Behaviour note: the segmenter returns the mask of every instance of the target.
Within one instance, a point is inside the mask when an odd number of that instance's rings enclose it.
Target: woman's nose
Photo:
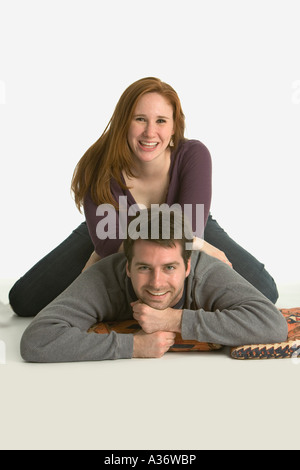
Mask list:
[[[155,136],[155,125],[153,123],[149,122],[146,125],[144,132],[145,136],[149,138]]]

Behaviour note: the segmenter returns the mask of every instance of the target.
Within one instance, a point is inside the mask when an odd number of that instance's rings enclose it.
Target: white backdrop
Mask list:
[[[199,139],[207,145],[213,158],[213,193],[212,214],[232,237],[262,261],[279,283],[299,282],[299,169],[300,144],[299,140],[300,118],[300,0],[152,0],[148,2],[137,0],[0,0],[0,133],[1,208],[0,278],[17,278],[65,238],[83,219],[76,209],[70,194],[70,183],[74,167],[85,151],[102,133],[122,92],[133,81],[146,76],[156,76],[171,84],[177,91],[181,99],[187,122],[187,137]]]

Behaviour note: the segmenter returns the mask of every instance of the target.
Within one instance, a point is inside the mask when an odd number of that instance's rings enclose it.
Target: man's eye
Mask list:
[[[175,269],[175,267],[173,266],[167,266],[166,269],[167,271],[171,271]]]
[[[139,271],[145,271],[149,269],[149,267],[145,266],[140,266],[139,269]]]

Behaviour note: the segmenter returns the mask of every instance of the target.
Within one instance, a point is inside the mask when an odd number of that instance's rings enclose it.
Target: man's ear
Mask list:
[[[129,278],[131,277],[129,266],[128,261],[126,263],[126,273]]]
[[[190,257],[187,263],[186,276],[187,277],[188,277],[190,273],[191,269],[191,259]]]

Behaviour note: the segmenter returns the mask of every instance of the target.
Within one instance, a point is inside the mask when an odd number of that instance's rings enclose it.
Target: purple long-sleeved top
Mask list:
[[[169,172],[169,186],[165,203],[171,206],[178,203],[191,220],[194,233],[197,236],[202,237],[204,228],[209,214],[211,201],[212,183],[212,165],[210,153],[204,144],[196,140],[186,140],[181,143],[176,152],[171,153],[171,162]],[[107,219],[107,213],[101,215],[97,215],[97,206],[92,200],[89,194],[87,195],[84,202],[84,210],[89,232],[95,248],[96,253],[102,258],[117,252],[123,240],[119,232],[119,213],[115,212],[115,222],[113,230],[107,225],[107,238],[103,239],[99,239],[99,226],[97,236],[97,227],[101,220]],[[133,205],[137,204],[129,190],[123,190],[113,178],[111,185],[112,195],[118,203],[121,196],[123,202],[126,196],[127,210]]]

